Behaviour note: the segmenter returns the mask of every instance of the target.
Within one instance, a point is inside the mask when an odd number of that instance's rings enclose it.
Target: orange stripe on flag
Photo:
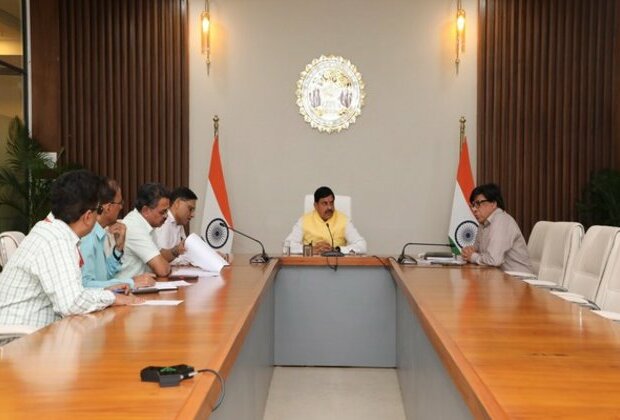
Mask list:
[[[459,184],[463,193],[466,203],[469,203],[469,198],[472,191],[474,187],[474,183],[469,156],[467,141],[467,139],[465,138],[462,145],[460,155],[459,163],[457,173],[457,181]]]
[[[213,143],[210,167],[209,172],[209,180],[211,183],[217,201],[223,215],[230,226],[233,226],[233,223],[229,205],[227,192],[221,161],[219,149],[219,138],[216,136]]]

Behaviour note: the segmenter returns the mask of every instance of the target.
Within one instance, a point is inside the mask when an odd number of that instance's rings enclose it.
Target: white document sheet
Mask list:
[[[224,266],[228,265],[228,262],[212,249],[196,234],[192,233],[186,238],[185,243],[186,252],[184,254],[191,264],[210,272],[217,272],[219,273]]]
[[[582,296],[574,293],[568,292],[559,292],[551,291],[551,294],[553,294],[561,298],[570,302],[581,304],[589,304],[588,300],[587,300]]]
[[[134,306],[174,306],[178,305],[184,301],[182,300],[148,300],[142,303],[132,305]]]
[[[159,290],[176,290],[177,288],[177,286],[173,284],[171,283],[173,282],[169,282],[165,281],[167,282],[155,282],[155,284],[153,287],[157,288]]]
[[[177,280],[175,281],[161,282],[162,283],[167,284],[171,286],[177,287],[184,287],[189,286],[192,284],[188,282],[183,280]],[[157,283],[161,283],[159,282],[157,282]]]
[[[620,321],[620,313],[608,311],[600,310],[592,310],[592,312],[602,317],[615,321]]]
[[[525,279],[521,279],[525,282],[529,284],[534,286],[553,287],[557,287],[557,284],[551,281],[540,280],[533,278],[527,278]]]
[[[537,277],[533,274],[524,272],[514,271],[505,271],[505,273],[511,276],[521,278],[535,278]]]
[[[173,267],[172,275],[183,276],[189,276],[210,277],[219,276],[219,272],[213,272],[204,270],[200,267],[186,266],[182,266],[178,267]]]

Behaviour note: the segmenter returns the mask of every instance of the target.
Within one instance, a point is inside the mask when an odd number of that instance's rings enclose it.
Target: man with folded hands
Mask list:
[[[123,205],[123,200],[120,185],[114,180],[105,178],[100,193],[101,212],[98,216],[93,230],[80,240],[80,249],[84,263],[82,267],[82,279],[84,287],[108,287],[114,284],[128,284],[130,288],[153,286],[155,283],[154,273],[146,273],[138,274],[130,278],[120,278],[115,276],[122,269],[126,230],[126,226],[116,220]],[[109,235],[113,235],[114,240],[110,241]],[[111,250],[107,256],[106,248]]]
[[[486,184],[475,187],[470,196],[470,203],[473,213],[479,224],[478,232],[473,246],[463,247],[462,254],[463,258],[470,262],[481,265],[495,266],[500,268],[504,271],[514,271],[526,273],[533,273],[525,240],[516,222],[504,209],[504,201],[499,187],[495,184]]]

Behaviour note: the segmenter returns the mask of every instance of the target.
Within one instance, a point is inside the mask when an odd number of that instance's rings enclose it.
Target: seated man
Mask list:
[[[120,278],[130,278],[144,272],[150,271],[159,277],[167,277],[170,272],[170,262],[184,252],[183,244],[178,244],[169,249],[160,249],[155,242],[155,229],[163,224],[167,216],[170,202],[169,193],[163,185],[158,183],[145,183],[138,189],[135,207],[122,221],[126,226],[124,261],[121,269],[117,275]]]
[[[157,245],[161,249],[169,249],[185,241],[186,235],[184,226],[188,224],[194,216],[196,207],[197,196],[192,190],[186,187],[179,187],[173,191],[170,198],[171,204],[166,220],[161,226],[155,229],[155,236]],[[182,255],[172,261],[172,265],[183,264],[187,264],[190,262]]]
[[[335,195],[330,188],[324,186],[317,189],[314,194],[314,210],[302,216],[295,225],[292,231],[286,239],[290,244],[292,253],[302,253],[303,244],[312,244],[314,254],[319,254],[326,251],[332,250],[332,243],[334,249],[346,254],[364,254],[367,248],[366,241],[360,235],[347,216],[334,208]]]
[[[82,268],[82,278],[84,287],[108,287],[114,284],[127,283],[131,288],[151,286],[155,284],[154,276],[151,272],[137,275],[132,278],[118,278],[114,277],[122,267],[126,229],[125,225],[117,221],[118,215],[122,208],[123,202],[120,186],[115,180],[106,178],[101,189],[100,198],[102,213],[98,215],[93,230],[80,241],[80,249],[84,264]],[[106,255],[105,249],[108,236],[105,229],[114,236],[114,244],[110,255]]]
[[[100,178],[92,173],[84,170],[65,173],[56,180],[51,189],[51,217],[37,223],[20,245],[0,275],[0,324],[43,327],[65,316],[83,314],[102,309],[111,305],[122,305],[142,302],[143,300],[132,295],[116,294],[109,290],[97,289],[85,289],[82,284],[82,277],[80,268],[82,261],[78,247],[79,239],[89,233],[95,224],[99,207]]]
[[[473,246],[463,247],[462,254],[463,258],[473,263],[499,267],[504,271],[515,271],[533,273],[525,240],[518,226],[513,218],[504,211],[504,202],[499,187],[494,184],[486,184],[475,187],[470,196],[472,210],[479,224],[479,229]]]

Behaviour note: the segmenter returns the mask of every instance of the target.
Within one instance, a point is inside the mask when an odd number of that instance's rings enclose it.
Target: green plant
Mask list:
[[[620,171],[608,169],[593,173],[591,179],[584,189],[581,201],[577,202],[577,208],[579,216],[580,222],[587,228],[593,225],[597,225],[620,226]]]
[[[54,179],[69,168],[55,164],[42,149],[39,143],[30,136],[27,129],[17,116],[10,122],[7,144],[7,158],[4,166],[0,168],[0,206],[12,208],[15,216],[17,229],[26,233],[36,222],[44,218],[50,210],[49,191]]]

